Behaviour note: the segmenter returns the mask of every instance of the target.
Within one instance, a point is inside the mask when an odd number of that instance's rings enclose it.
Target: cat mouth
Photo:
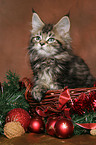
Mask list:
[[[50,48],[51,47],[46,47],[42,46],[41,49],[43,51],[45,51],[45,53],[52,53],[53,52],[53,48],[52,47]]]
[[[51,56],[56,54],[56,51],[55,51],[51,48],[52,49],[41,47],[38,52],[39,54],[43,56],[48,56],[46,57]]]
[[[51,52],[47,50],[44,50],[43,48],[39,50],[39,53],[42,55],[46,55],[47,56],[51,54]]]

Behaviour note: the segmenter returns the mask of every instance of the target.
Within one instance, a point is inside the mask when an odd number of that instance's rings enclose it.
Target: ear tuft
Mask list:
[[[42,28],[44,25],[44,24],[40,18],[39,18],[38,14],[34,12],[32,18],[32,32],[35,32]]]
[[[32,7],[32,13],[36,13],[34,9]]]
[[[69,19],[70,16],[70,10],[66,15]]]

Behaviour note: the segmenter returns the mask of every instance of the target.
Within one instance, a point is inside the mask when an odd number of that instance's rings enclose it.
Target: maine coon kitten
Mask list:
[[[42,98],[45,92],[49,89],[60,89],[65,87],[66,85],[69,88],[85,87],[89,87],[93,86],[95,78],[91,75],[88,67],[83,60],[79,57],[74,55],[71,48],[70,43],[70,37],[69,33],[70,27],[70,22],[68,17],[64,16],[56,25],[46,24],[42,22],[42,21],[37,14],[38,13],[33,13],[32,22],[32,27],[30,43],[29,49],[30,61],[32,68],[34,76],[34,84],[32,92],[32,96],[36,99],[40,101]]]

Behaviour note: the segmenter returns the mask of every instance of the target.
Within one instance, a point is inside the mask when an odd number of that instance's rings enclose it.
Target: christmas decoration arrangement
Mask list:
[[[3,129],[6,122],[5,120],[8,112],[12,110],[13,109],[17,108],[21,108],[27,111],[29,110],[29,105],[27,101],[26,101],[24,96],[26,88],[25,87],[21,81],[20,80],[19,76],[18,76],[14,73],[10,71],[6,73],[6,82],[4,82],[1,84],[0,85],[0,134],[4,134],[4,129]],[[17,113],[18,115],[18,110]]]
[[[9,71],[6,75],[7,81],[1,84],[0,89],[0,134],[4,134],[7,138],[11,139],[11,138],[23,135],[26,131],[26,133],[32,132],[37,133],[45,133],[55,137],[62,138],[68,138],[73,136],[74,135],[86,134],[87,133],[91,135],[96,135],[96,88],[95,86],[91,88],[80,88],[70,89],[67,87],[63,88],[65,89],[55,90],[48,90],[46,93],[44,98],[39,102],[33,99],[31,95],[32,85],[31,81],[27,78],[23,78],[21,82],[20,79],[16,74]]]

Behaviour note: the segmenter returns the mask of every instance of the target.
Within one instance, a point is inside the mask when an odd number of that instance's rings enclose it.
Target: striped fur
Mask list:
[[[69,18],[65,17],[64,17],[55,25],[48,24],[44,24],[36,13],[34,13],[32,19],[32,26],[33,28],[31,32],[30,44],[28,49],[30,57],[30,61],[34,76],[34,86],[32,92],[32,96],[36,99],[40,101],[44,95],[45,92],[49,89],[60,89],[65,87],[66,85],[70,88],[83,87],[88,87],[93,86],[95,78],[90,74],[90,70],[86,64],[79,56],[75,56],[72,51],[70,44],[70,34],[69,36],[70,23]]]

